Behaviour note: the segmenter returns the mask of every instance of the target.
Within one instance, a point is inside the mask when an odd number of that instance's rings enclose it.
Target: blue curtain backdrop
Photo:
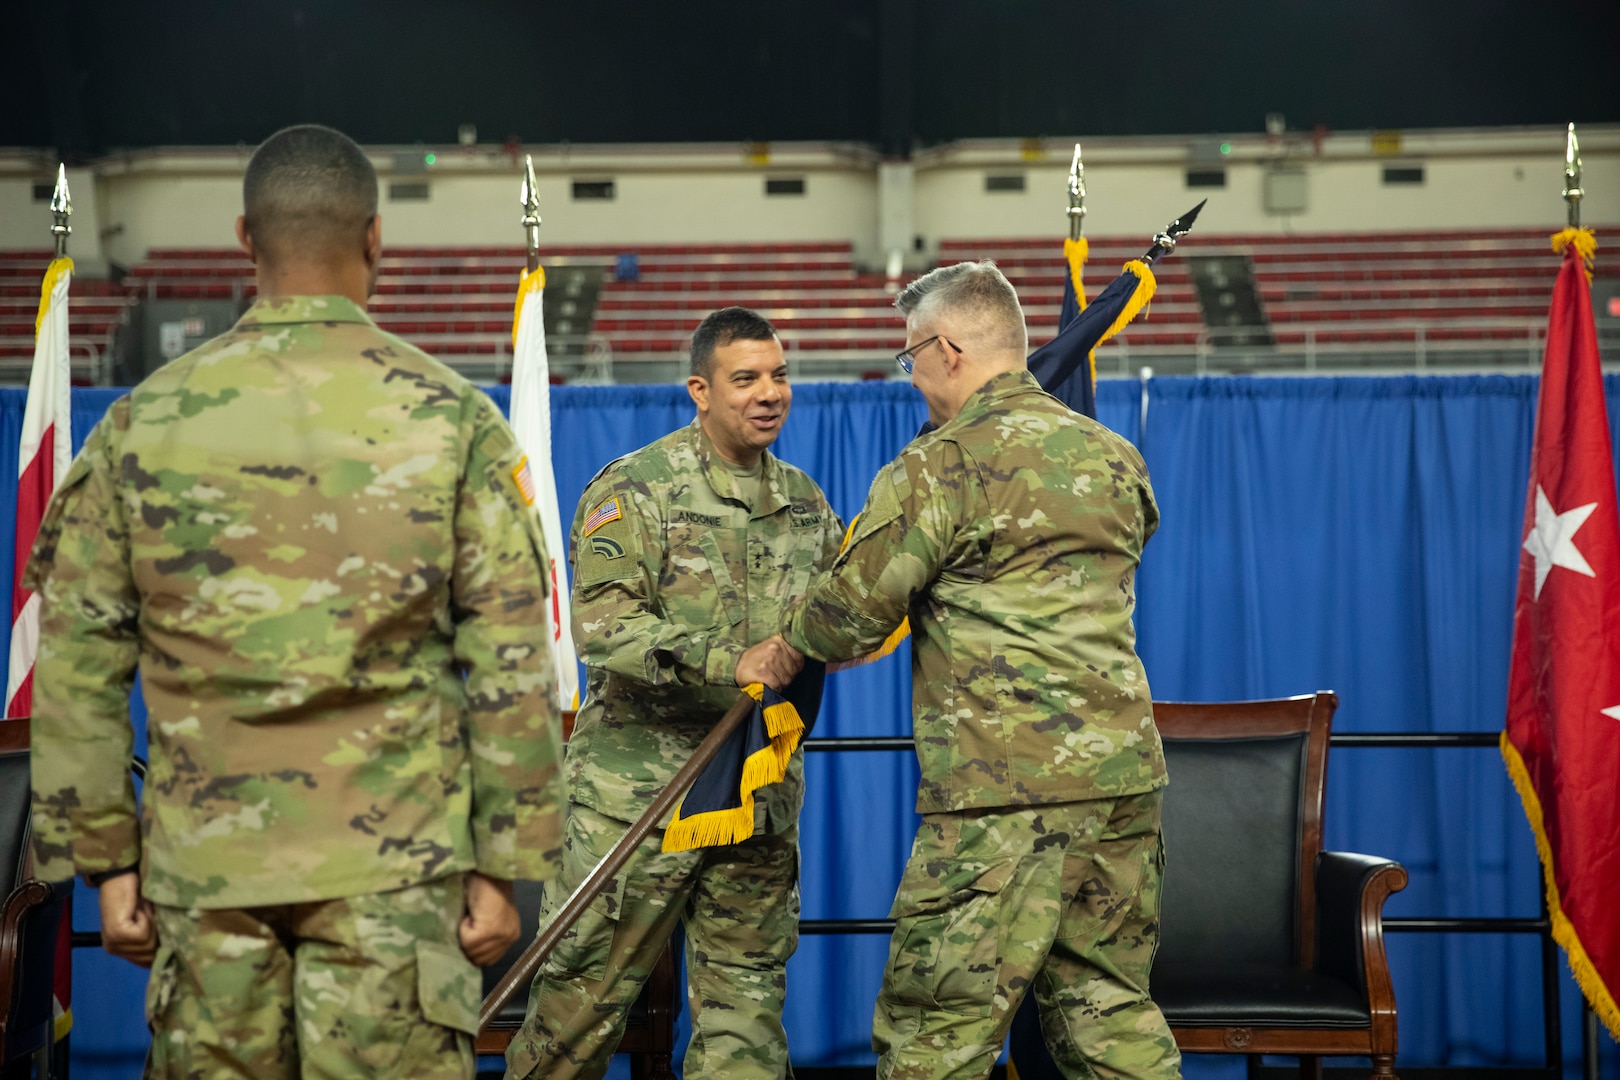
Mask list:
[[[1139,639],[1156,698],[1235,699],[1334,689],[1340,693],[1339,731],[1487,731],[1500,729],[1536,386],[1532,376],[1303,379],[1158,379],[1149,384],[1145,417],[1141,383],[1104,380],[1099,391],[1099,418],[1143,447],[1164,517],[1140,576]],[[1340,750],[1330,757],[1328,846],[1395,857],[1409,869],[1412,884],[1388,906],[1397,915],[1532,916],[1537,910],[1538,873],[1529,830],[1494,750]],[[1402,1064],[1539,1064],[1542,1044],[1538,947],[1533,937],[1395,934],[1388,939],[1399,1004]],[[803,836],[804,918],[882,917],[886,913],[914,828],[915,763],[906,753],[811,754]],[[845,520],[860,506],[872,475],[914,434],[925,412],[914,390],[899,384],[801,385],[778,452],[816,477]],[[790,970],[787,1024],[797,1064],[868,1064],[870,1016],[886,948],[880,936],[805,937]],[[682,387],[557,388],[554,461],[565,514],[602,464],[691,419]],[[82,1080],[137,1076],[144,1040],[139,1001],[145,973],[90,949],[75,953],[75,1072]],[[896,659],[832,677],[817,735],[909,734],[909,676],[905,650]],[[0,506],[13,506],[23,391],[0,388]],[[74,396],[75,447],[117,392],[79,389]],[[1577,1055],[1576,992],[1566,973],[1561,980],[1566,1060]],[[1230,1074],[1239,1063],[1189,1059],[1188,1075]],[[94,926],[94,892],[80,889],[77,926]],[[1612,427],[1620,410],[1620,377],[1605,380]],[[0,526],[0,565],[10,567],[13,528]],[[1620,1069],[1616,1047],[1605,1038],[1605,1071]],[[490,391],[504,410],[506,389]]]

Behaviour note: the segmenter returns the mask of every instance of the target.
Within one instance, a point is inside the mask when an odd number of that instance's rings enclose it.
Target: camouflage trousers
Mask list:
[[[760,835],[736,845],[673,853],[661,852],[662,835],[655,830],[554,950],[531,986],[525,1023],[507,1049],[507,1079],[602,1077],[624,1031],[627,1014],[677,924],[685,926],[688,994],[692,1031],[682,1074],[689,1080],[775,1080],[789,1074],[786,1035],[782,1025],[786,963],[797,947],[799,909],[797,824],[780,833]],[[577,803],[569,805],[562,870],[554,888],[549,885],[541,926],[630,826]]]
[[[1149,996],[1148,979],[1157,943],[1163,851],[1160,835],[1161,791],[1112,799],[924,815],[891,912],[897,921],[874,1017],[873,1048],[880,1053],[878,1080],[963,1080],[988,1076],[1024,994],[1034,987],[1046,1044],[1065,1077],[1178,1078],[1180,1055],[1162,1015]]]
[[[172,1080],[419,1077],[425,1080],[461,1080],[474,1076],[472,1041],[482,986],[480,972],[460,951],[456,930],[464,910],[463,875],[456,874],[416,887],[337,900],[245,909],[200,910],[158,906],[156,910],[160,946],[147,989],[146,1012],[153,1036],[145,1077]]]

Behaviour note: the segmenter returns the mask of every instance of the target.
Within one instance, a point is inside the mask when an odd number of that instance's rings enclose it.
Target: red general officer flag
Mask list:
[[[1554,237],[1554,248],[1565,252],[1550,311],[1524,523],[1503,753],[1533,830],[1545,873],[1553,936],[1565,950],[1576,979],[1593,1008],[1616,1038],[1620,1038],[1616,991],[1620,986],[1620,519],[1616,505],[1616,483],[1586,267],[1597,247],[1590,231],[1567,230]]]

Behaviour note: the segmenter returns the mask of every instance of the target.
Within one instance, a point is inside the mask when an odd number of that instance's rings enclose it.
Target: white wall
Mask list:
[[[1188,189],[1185,176],[1193,150],[1214,146],[1214,136],[1085,140],[1089,236],[1149,236],[1207,194],[1198,232],[1209,234],[1561,226],[1564,132],[1551,128],[1401,133],[1398,155],[1374,154],[1372,132],[1337,134],[1314,144],[1300,136],[1273,143],[1263,135],[1231,136],[1225,189]],[[776,144],[762,161],[743,146],[542,147],[534,150],[546,245],[829,240],[851,243],[859,264],[881,267],[878,159],[863,148],[832,144]],[[963,142],[919,152],[914,163],[912,222],[932,253],[942,238],[1062,235],[1066,230],[1066,181],[1073,140],[1048,139],[1036,146],[1015,140]],[[246,149],[154,149],[96,163],[93,192],[106,258],[130,266],[154,246],[232,246]],[[395,173],[396,153],[414,158],[422,149],[372,148],[384,186],[384,234],[389,245],[518,245],[518,168],[495,148],[439,149],[437,164],[421,172]],[[0,249],[43,249],[49,245],[49,210],[31,198],[31,184],[54,176],[54,164],[33,151],[0,151]],[[1620,124],[1583,130],[1584,222],[1600,226],[1620,224]],[[1261,204],[1265,171],[1279,161],[1306,171],[1308,211],[1287,217],[1268,215]],[[571,199],[571,180],[613,178],[617,198],[602,202]],[[1427,178],[1422,186],[1385,186],[1381,171],[1385,164],[1423,164]],[[385,195],[389,181],[425,181],[432,186],[428,202],[390,202]],[[985,174],[1016,171],[1027,175],[1023,193],[986,193]],[[805,196],[764,196],[767,176],[804,176]],[[90,240],[75,233],[75,252],[89,254]]]
[[[1198,232],[1246,234],[1514,227],[1558,228],[1564,224],[1563,179],[1564,131],[1553,129],[1407,133],[1397,155],[1374,154],[1370,132],[1324,139],[1319,154],[1309,142],[1273,147],[1263,136],[1231,137],[1225,189],[1187,188],[1190,139],[1086,140],[1087,235],[1150,235],[1207,196],[1210,201],[1198,220]],[[1067,172],[1073,143],[1048,139],[1037,161],[1019,143],[960,143],[924,153],[917,166],[917,221],[932,250],[941,238],[1057,235],[1066,232]],[[1583,171],[1583,224],[1620,224],[1620,126],[1594,127],[1581,132]],[[1305,171],[1309,203],[1306,213],[1278,217],[1264,211],[1264,173],[1278,163]],[[1426,176],[1422,186],[1385,186],[1382,181],[1384,165],[1423,165]],[[986,174],[1021,172],[1027,177],[1024,193],[988,193],[983,189]]]
[[[790,149],[757,163],[734,148],[715,150],[668,147],[558,151],[535,155],[545,244],[709,243],[763,241],[831,241],[851,243],[861,260],[877,259],[876,168],[863,153],[832,147]],[[156,151],[103,162],[97,170],[108,258],[128,266],[154,247],[234,247],[234,222],[241,209],[241,177],[248,155],[234,150]],[[523,242],[518,197],[521,173],[503,153],[484,150],[471,157],[453,149],[439,153],[438,164],[419,172],[395,173],[392,151],[373,151],[383,189],[384,236],[386,245],[518,245]],[[19,211],[0,214],[0,249],[47,247],[49,214],[29,204],[31,180],[0,175],[0,209]],[[571,199],[573,179],[613,179],[616,198],[602,201]],[[804,177],[807,191],[803,196],[765,196],[767,177]],[[428,182],[428,201],[389,201],[389,183]]]

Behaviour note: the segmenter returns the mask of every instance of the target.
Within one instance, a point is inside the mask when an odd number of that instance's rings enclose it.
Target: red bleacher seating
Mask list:
[[[51,259],[50,251],[0,252],[0,371],[13,380],[25,380],[32,361],[42,281]],[[69,306],[69,329],[75,381],[88,382],[98,378],[100,361],[108,352],[112,333],[132,301],[122,286],[102,280],[75,278],[71,286]]]
[[[1533,342],[1544,322],[1557,262],[1544,229],[1497,229],[1456,232],[1431,231],[1311,234],[1296,236],[1192,234],[1183,240],[1175,255],[1156,270],[1159,288],[1148,313],[1123,334],[1132,352],[1180,351],[1199,347],[1202,322],[1185,257],[1199,255],[1244,255],[1250,260],[1262,303],[1279,346],[1389,346],[1411,350],[1419,340],[1429,344],[1472,342],[1513,345]],[[941,264],[968,258],[995,258],[1016,285],[1030,313],[1031,340],[1041,341],[1047,324],[1040,313],[1060,301],[1064,268],[1060,240],[1018,238],[1001,240],[952,240],[941,242]],[[1146,243],[1091,239],[1087,275],[1088,291],[1102,288],[1125,259],[1139,257]],[[1106,346],[1099,353],[1099,369],[1107,371]]]
[[[1557,263],[1542,229],[1501,229],[1461,232],[1426,231],[1286,236],[1193,233],[1157,270],[1158,292],[1146,314],[1098,357],[1103,372],[1113,370],[1108,355],[1190,354],[1206,337],[1187,256],[1242,254],[1251,261],[1259,294],[1278,344],[1410,346],[1420,335],[1426,342],[1527,342],[1543,320]],[[692,327],[714,308],[737,303],[758,309],[781,329],[790,355],[880,363],[904,346],[904,330],[881,276],[858,273],[848,242],[766,244],[558,245],[543,251],[544,265],[595,264],[606,272],[589,334],[626,361],[683,356]],[[508,353],[514,289],[525,258],[520,246],[395,247],[386,251],[371,311],[381,326],[447,358],[495,359]],[[253,294],[253,266],[234,248],[155,248],[120,284],[79,280],[73,285],[73,336],[102,346],[127,306],[142,297],[248,299]],[[946,240],[941,242],[939,263],[993,257],[1021,292],[1034,345],[1056,333],[1065,271],[1060,236]],[[0,254],[0,360],[30,356],[39,282],[49,256],[41,253]],[[1092,296],[1147,245],[1142,237],[1092,237],[1085,284]],[[638,280],[614,280],[615,259],[629,250],[637,256]]]

